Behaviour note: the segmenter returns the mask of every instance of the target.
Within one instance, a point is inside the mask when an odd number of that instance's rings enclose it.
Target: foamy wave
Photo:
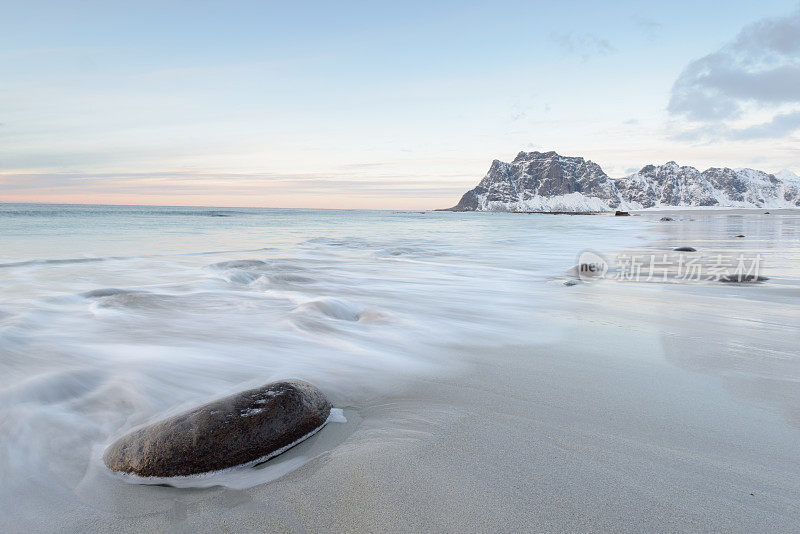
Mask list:
[[[336,299],[326,297],[312,300],[298,305],[294,310],[295,313],[306,314],[316,316],[322,316],[327,318],[348,321],[358,321],[363,311],[362,307]]]

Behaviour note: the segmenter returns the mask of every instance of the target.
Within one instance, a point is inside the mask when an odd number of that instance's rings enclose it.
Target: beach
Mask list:
[[[632,217],[480,213],[433,213],[205,209],[63,208],[56,217],[40,205],[3,206],[3,252],[0,261],[0,467],[3,473],[1,531],[279,532],[450,531],[657,531],[794,532],[800,524],[800,303],[800,213],[795,211],[697,210],[634,213]],[[180,488],[131,484],[107,472],[99,458],[105,445],[129,429],[227,394],[281,378],[303,378],[318,386],[347,417],[270,462],[207,487]],[[581,253],[589,250],[607,257],[669,255],[684,245],[706,256],[758,258],[765,282],[745,284],[700,280],[623,279],[618,264],[603,279],[567,285]]]

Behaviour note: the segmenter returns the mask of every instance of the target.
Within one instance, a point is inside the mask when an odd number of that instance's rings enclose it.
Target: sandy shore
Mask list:
[[[550,282],[564,297],[544,309],[531,302],[531,322],[547,321],[562,334],[543,345],[481,346],[480,340],[463,340],[461,372],[446,378],[421,379],[352,407],[339,397],[330,399],[352,416],[346,433],[334,436],[323,432],[311,440],[337,440],[336,446],[300,468],[272,482],[241,490],[218,487],[200,490],[148,487],[141,505],[130,501],[130,492],[109,495],[104,507],[88,506],[57,522],[64,530],[205,532],[282,531],[304,532],[449,531],[457,532],[584,531],[642,532],[646,531],[796,532],[800,525],[800,316],[797,250],[758,241],[758,222],[744,221],[751,241],[734,240],[730,221],[711,226],[697,213],[674,214],[676,223],[655,224],[661,214],[644,214],[655,222],[643,239],[640,251],[659,251],[688,244],[706,250],[726,250],[737,247],[772,252],[772,280],[757,287],[705,284],[622,283],[609,280],[565,288],[558,279]],[[785,229],[797,247],[798,215],[786,215]]]

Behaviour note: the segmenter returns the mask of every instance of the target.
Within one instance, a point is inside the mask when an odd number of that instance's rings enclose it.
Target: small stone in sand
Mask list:
[[[740,274],[727,275],[721,276],[719,279],[720,282],[731,283],[748,283],[761,282],[769,279],[763,276],[750,274],[738,273]]]

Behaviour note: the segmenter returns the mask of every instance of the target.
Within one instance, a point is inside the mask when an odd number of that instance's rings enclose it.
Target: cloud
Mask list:
[[[585,61],[594,56],[600,56],[607,55],[616,51],[615,47],[606,39],[597,36],[593,34],[576,34],[572,33],[566,34],[552,32],[550,36],[553,42],[566,52],[570,54],[578,55]]]
[[[662,24],[652,19],[643,16],[639,14],[634,14],[630,17],[633,23],[640,31],[642,31],[649,40],[654,40],[662,28]]]
[[[668,110],[671,115],[702,125],[694,131],[734,139],[749,139],[785,136],[800,127],[794,107],[800,108],[800,10],[784,17],[764,19],[742,29],[735,39],[719,50],[691,62],[686,66],[672,87]],[[752,109],[767,110],[773,114],[771,121],[742,128],[731,128],[726,122],[747,119],[747,111]]]
[[[800,110],[792,112],[777,114],[769,121],[741,128],[733,128],[723,124],[716,124],[708,123],[698,127],[681,132],[672,138],[683,141],[694,141],[705,138],[722,138],[732,140],[772,139],[782,137],[792,133],[800,128]]]
[[[511,107],[510,115],[511,121],[519,121],[524,120],[528,118],[528,109],[519,102],[515,102]]]
[[[733,129],[727,134],[730,139],[745,140],[763,138],[772,138],[781,137],[791,133],[800,128],[800,110],[794,112],[775,115],[771,121],[739,129]]]

